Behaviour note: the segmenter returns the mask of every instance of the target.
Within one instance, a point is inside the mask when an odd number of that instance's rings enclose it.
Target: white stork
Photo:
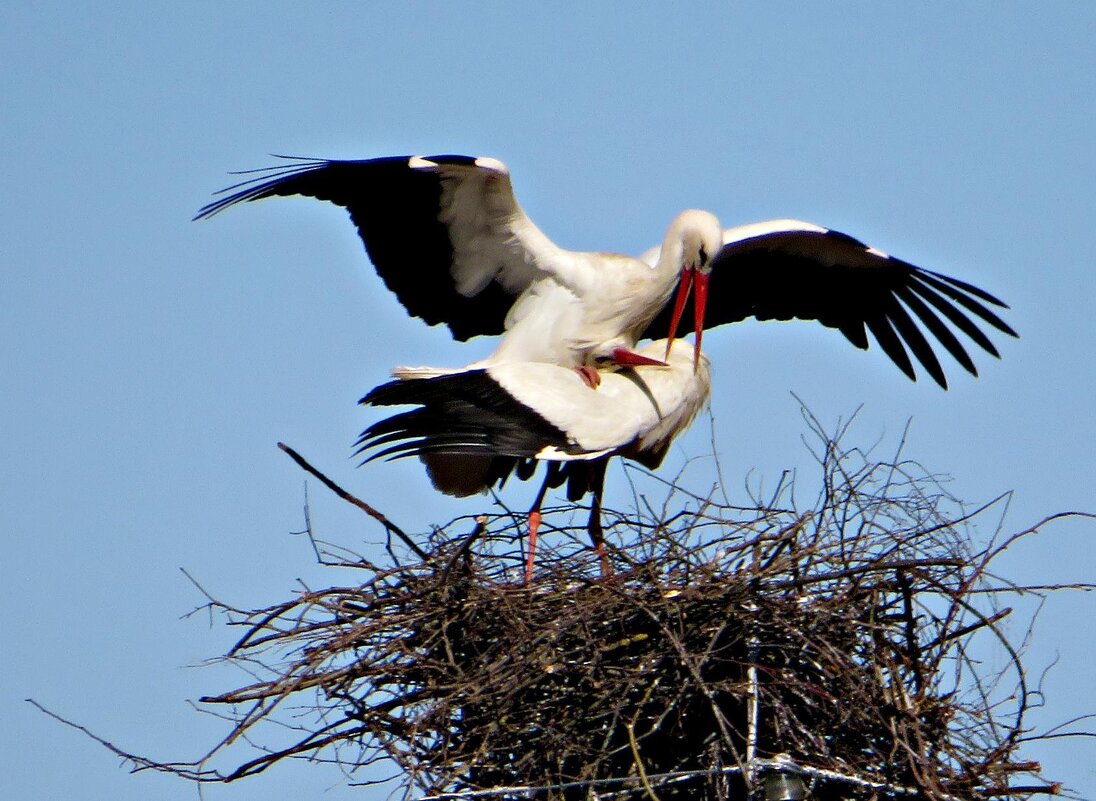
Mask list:
[[[500,485],[513,472],[527,479],[539,460],[548,463],[548,473],[529,514],[529,542],[525,566],[525,582],[531,579],[541,503],[548,487],[568,483],[568,497],[575,502],[588,492],[593,496],[588,528],[605,576],[611,572],[603,539],[600,518],[602,488],[608,459],[619,454],[654,469],[661,463],[674,437],[686,428],[707,401],[710,388],[708,359],[702,355],[698,362],[688,343],[655,341],[640,347],[637,354],[653,360],[666,356],[666,366],[637,366],[603,374],[597,392],[591,392],[578,374],[566,367],[544,363],[512,362],[425,378],[392,381],[369,392],[360,403],[372,406],[414,405],[418,408],[382,420],[366,429],[359,440],[359,453],[372,451],[369,459],[420,456],[437,490],[462,497]]]
[[[696,334],[694,360],[699,360],[702,329],[754,317],[760,320],[813,319],[841,331],[857,348],[868,348],[867,329],[904,374],[917,379],[907,348],[941,387],[947,387],[944,371],[917,321],[971,374],[978,375],[974,363],[945,320],[995,357],[999,354],[975,319],[1009,335],[1017,335],[989,306],[1008,307],[994,296],[965,282],[920,268],[836,231],[794,219],[760,222],[723,230],[715,216],[704,211],[685,210],[672,221],[660,246],[637,258],[608,253],[568,251],[557,246],[534,225],[515,199],[507,166],[495,159],[452,156],[398,157],[351,161],[297,159],[289,165],[255,171],[255,176],[224,190],[225,196],[201,208],[196,219],[209,217],[238,202],[303,194],[346,207],[378,273],[411,314],[431,324],[446,323],[458,341],[485,334],[503,336],[495,353],[469,367],[488,367],[509,362],[544,362],[574,368],[596,387],[599,366],[639,364],[634,344],[640,339],[676,336],[677,320],[692,306]],[[676,284],[680,287],[673,309],[670,302]],[[410,370],[404,376],[435,374]]]

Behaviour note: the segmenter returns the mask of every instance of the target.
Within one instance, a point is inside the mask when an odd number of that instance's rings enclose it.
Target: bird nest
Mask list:
[[[522,516],[508,513],[460,519],[432,533],[418,558],[400,557],[383,566],[354,557],[339,561],[356,576],[347,586],[305,592],[267,609],[239,610],[211,602],[246,632],[226,657],[250,671],[255,681],[201,701],[225,712],[232,732],[211,754],[191,767],[140,762],[202,780],[232,780],[259,772],[289,757],[335,761],[350,770],[387,759],[399,766],[408,794],[565,798],[642,794],[654,799],[743,798],[773,769],[793,762],[816,798],[988,798],[1056,792],[1018,752],[1031,693],[1020,658],[1002,625],[1001,595],[1025,590],[992,576],[988,566],[1017,537],[1037,532],[1039,526],[983,548],[972,547],[968,522],[986,508],[965,513],[934,479],[912,462],[875,461],[826,439],[818,454],[824,482],[810,508],[794,509],[786,486],[769,505],[732,506],[714,493],[698,497],[671,484],[661,509],[639,502],[632,514],[605,512],[615,574],[601,578],[574,506],[546,510],[535,580],[521,584]],[[259,751],[226,772],[207,768],[215,758],[244,741]]]

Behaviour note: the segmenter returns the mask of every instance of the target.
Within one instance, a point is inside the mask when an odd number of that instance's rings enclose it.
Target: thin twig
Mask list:
[[[391,533],[399,537],[412,552],[421,559],[425,560],[427,555],[405,532],[374,507],[352,495],[340,487],[305,460],[302,456],[289,446],[279,441],[278,447],[293,459],[298,465],[318,479],[340,498],[352,504],[365,512],[379,522]]]

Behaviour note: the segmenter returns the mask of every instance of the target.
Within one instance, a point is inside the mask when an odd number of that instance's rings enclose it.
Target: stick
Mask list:
[[[345,491],[311,465],[298,453],[286,444],[279,442],[278,447],[293,459],[298,465],[317,478],[340,498],[358,507],[383,525],[388,531],[401,539],[420,559],[427,560],[428,556],[405,532],[389,520],[386,516],[370,505]]]

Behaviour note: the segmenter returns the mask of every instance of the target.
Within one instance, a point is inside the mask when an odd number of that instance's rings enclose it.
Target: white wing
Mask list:
[[[539,278],[558,275],[564,282],[582,260],[551,242],[526,215],[515,199],[507,167],[497,159],[460,156],[402,156],[358,161],[300,160],[285,166],[256,171],[256,176],[223,191],[228,194],[202,208],[195,219],[207,218],[232,205],[275,196],[303,195],[329,201],[347,209],[378,273],[411,314],[431,324],[446,323],[456,339],[502,332],[513,300]]]

